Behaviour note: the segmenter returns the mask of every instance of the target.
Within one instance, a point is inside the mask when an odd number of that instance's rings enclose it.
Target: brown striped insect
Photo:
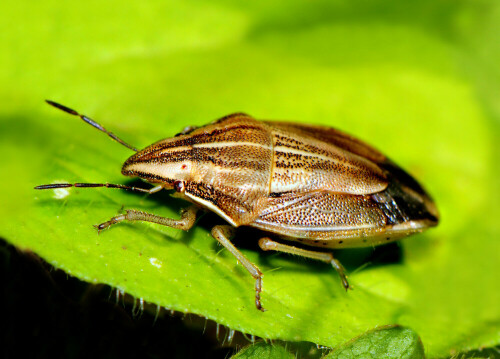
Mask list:
[[[290,253],[330,263],[338,273],[345,289],[350,288],[343,266],[330,252],[310,250],[273,241],[269,235],[311,246],[333,249],[372,246],[390,242],[437,225],[439,216],[435,204],[418,182],[376,149],[338,130],[326,127],[284,122],[259,121],[244,113],[235,113],[202,127],[188,127],[174,137],[161,140],[141,150],[128,144],[89,118],[71,109],[51,101],[46,101],[51,105],[68,113],[77,116],[136,153],[126,160],[122,168],[122,175],[138,177],[156,186],[149,189],[106,183],[66,183],[37,186],[36,190],[71,187],[103,187],[124,189],[152,194],[163,189],[174,189],[178,195],[193,204],[182,212],[180,220],[166,218],[136,210],[130,210],[96,226],[99,231],[123,221],[145,221],[188,231],[194,224],[199,210],[213,211],[227,221],[229,225],[215,225],[211,231],[212,236],[236,257],[255,280],[255,305],[261,311],[262,272],[231,243],[235,227],[248,226],[257,228],[264,232],[258,243],[262,249]]]

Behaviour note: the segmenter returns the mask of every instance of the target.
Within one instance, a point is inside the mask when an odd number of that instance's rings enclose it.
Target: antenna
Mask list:
[[[74,110],[65,106],[49,100],[46,100],[47,103],[52,106],[72,115],[80,117],[81,119],[95,128],[105,133],[114,140],[126,147],[136,152],[138,151],[138,149],[122,140],[114,134],[106,129],[102,126],[93,120],[86,116],[81,114]]]
[[[104,187],[111,188],[115,188],[146,193],[153,193],[157,191],[162,188],[156,187],[151,189],[147,189],[136,187],[123,185],[119,184],[101,183],[60,183],[56,184],[51,184],[41,185],[34,187],[34,189],[41,190],[49,189],[66,188],[72,187],[87,188]]]

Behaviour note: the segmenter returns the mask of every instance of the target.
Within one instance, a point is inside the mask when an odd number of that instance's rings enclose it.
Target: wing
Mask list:
[[[271,175],[271,182],[270,191],[271,195],[278,195],[289,192],[328,191],[339,193],[362,195],[376,193],[384,190],[388,184],[386,172],[378,165],[387,158],[375,149],[354,138],[335,129],[324,127],[281,122],[266,122],[272,130],[273,137],[274,165]]]
[[[283,122],[268,122],[278,128],[291,129],[304,136],[309,136],[321,141],[327,142],[346,151],[366,159],[377,165],[378,169],[384,172],[388,187],[400,187],[402,191],[412,195],[407,200],[411,202],[420,202],[425,203],[425,207],[424,212],[430,211],[436,220],[439,216],[431,198],[420,184],[410,175],[378,150],[346,133],[333,128],[322,126]],[[389,188],[390,192],[394,194],[395,190]]]
[[[274,165],[271,189],[271,196],[262,203],[259,217],[250,225],[309,245],[333,248],[367,246],[383,243],[420,231],[437,224],[439,216],[433,201],[424,190],[413,178],[378,151],[358,140],[337,130],[319,126],[267,122],[274,130]],[[282,191],[293,186],[293,180],[300,183],[296,190]]]
[[[330,143],[338,147],[357,155],[368,159],[373,162],[378,163],[386,161],[386,156],[373,147],[350,135],[334,128],[324,126],[285,122],[266,122],[275,127],[287,130],[291,130],[301,135],[310,136],[324,142]]]
[[[414,196],[412,192],[408,192],[395,181],[383,192],[372,195],[364,196],[326,192],[311,192],[303,194],[291,193],[275,198],[268,198],[260,215],[254,222],[249,225],[278,235],[290,240],[298,241],[308,245],[330,248],[344,248],[368,246],[384,243],[418,232],[437,224],[433,203]]]
[[[268,199],[266,208],[262,210],[261,215],[250,225],[291,239],[302,240],[315,240],[330,241],[334,238],[358,238],[371,232],[383,229],[386,225],[387,221],[384,214],[376,203],[368,197],[348,194],[339,194],[327,192],[311,192],[303,194],[290,193],[277,198]]]

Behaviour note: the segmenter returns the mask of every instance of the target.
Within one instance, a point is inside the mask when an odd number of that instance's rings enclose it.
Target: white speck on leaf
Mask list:
[[[152,256],[149,260],[152,265],[158,268],[161,268],[162,266],[162,262],[158,259],[153,257]]]
[[[69,190],[65,188],[57,188],[53,190],[54,194],[53,197],[56,199],[63,199],[69,195]]]

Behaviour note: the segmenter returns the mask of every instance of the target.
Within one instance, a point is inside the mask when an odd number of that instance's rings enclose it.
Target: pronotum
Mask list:
[[[180,220],[167,218],[136,210],[130,210],[96,226],[99,231],[123,221],[146,221],[188,231],[194,224],[199,210],[212,211],[222,217],[229,225],[215,225],[211,231],[212,236],[237,258],[255,280],[255,306],[264,312],[261,302],[262,274],[258,267],[247,259],[231,242],[236,227],[245,226],[255,227],[263,232],[258,244],[264,251],[271,250],[298,255],[330,263],[338,273],[345,289],[350,288],[343,266],[330,252],[307,249],[278,242],[269,237],[297,242],[301,245],[332,249],[373,246],[393,241],[437,225],[439,216],[434,202],[415,179],[377,150],[353,137],[333,128],[285,122],[260,121],[242,113],[231,114],[202,127],[188,127],[174,137],[161,140],[141,150],[128,144],[88,117],[55,102],[46,101],[51,105],[70,114],[77,116],[136,153],[126,160],[122,168],[122,175],[137,177],[155,185],[149,189],[109,183],[62,183],[37,186],[36,190],[71,187],[103,187],[124,189],[152,194],[164,189],[177,191],[176,195],[193,204],[182,211]]]

